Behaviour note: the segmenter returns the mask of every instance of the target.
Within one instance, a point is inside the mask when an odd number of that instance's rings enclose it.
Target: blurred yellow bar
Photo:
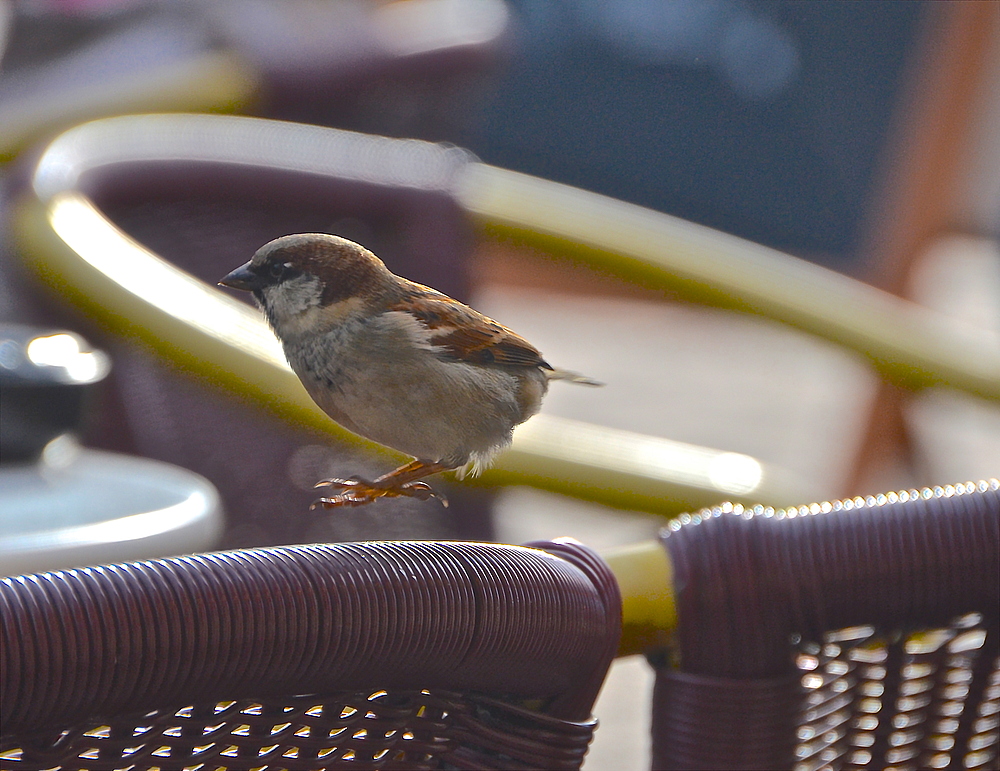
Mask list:
[[[623,628],[618,655],[623,656],[640,653],[666,645],[677,622],[677,612],[674,595],[672,567],[667,552],[658,542],[650,541],[614,549],[602,554],[617,579],[622,597]]]
[[[760,314],[816,334],[864,355],[883,372],[914,387],[943,384],[991,399],[1000,399],[1000,351],[972,344],[933,313],[841,275],[765,247],[645,209],[574,188],[477,163],[469,163],[459,170],[458,199],[488,230],[533,240],[643,283],[676,288],[707,301]],[[279,345],[259,313],[163,260],[117,228],[80,191],[65,188],[23,197],[15,212],[14,224],[21,254],[43,279],[117,330],[140,338],[153,348],[216,383],[251,396],[288,418],[383,454],[400,457],[341,428],[316,407],[286,363]],[[542,414],[517,429],[512,446],[484,478],[489,483],[529,484],[617,506],[670,514],[728,500],[781,507],[812,498],[810,492],[754,458]],[[623,594],[624,630],[620,652],[624,655],[663,645],[676,622],[672,569],[665,549],[653,541],[605,553]]]
[[[70,191],[55,194],[45,202],[28,196],[20,205],[16,218],[21,250],[39,275],[109,325],[142,338],[153,348],[218,383],[254,397],[292,421],[331,433],[340,439],[398,459],[399,455],[346,431],[318,410],[286,363],[278,343],[260,313],[171,265],[119,230],[81,193]],[[793,479],[751,457],[540,414],[516,431],[512,446],[481,479],[488,484],[528,484],[611,505],[668,515],[726,500],[784,505],[809,496]]]
[[[458,193],[460,202],[490,232],[537,242],[547,251],[565,253],[637,282],[681,291],[696,300],[763,315],[829,340],[865,356],[882,374],[912,388],[946,385],[991,400],[1000,400],[1000,350],[971,341],[935,312],[828,269],[754,243],[673,217],[591,192],[476,162],[462,169]]]

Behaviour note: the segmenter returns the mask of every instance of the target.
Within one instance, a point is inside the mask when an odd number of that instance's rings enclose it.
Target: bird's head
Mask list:
[[[313,333],[319,328],[337,323],[352,313],[360,311],[370,302],[382,294],[395,278],[378,257],[357,243],[330,234],[308,233],[281,237],[262,246],[248,262],[233,271],[220,281],[220,285],[252,292],[279,337],[303,333]]]

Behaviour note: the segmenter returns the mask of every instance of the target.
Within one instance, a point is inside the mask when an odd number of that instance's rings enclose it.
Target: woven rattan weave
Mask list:
[[[4,579],[0,586],[3,621],[0,763],[2,769],[186,769],[211,770],[364,768],[579,769],[594,728],[589,711],[616,648],[620,622],[620,599],[611,573],[593,553],[577,543],[547,543],[550,551],[474,543],[397,542],[304,546],[203,555]]]
[[[578,723],[561,720],[485,697],[447,692],[379,692],[260,701],[251,699],[193,706],[118,717],[108,723],[92,722],[54,733],[36,735],[0,752],[2,767],[42,769],[85,769],[89,771],[244,768],[272,771],[308,771],[314,769],[431,769],[450,768],[489,769],[577,769],[585,753],[594,727],[593,721]]]
[[[660,658],[654,697],[653,742],[655,769],[779,769],[845,771],[864,769],[998,769],[1000,676],[1000,482],[993,480],[781,509],[722,506],[687,515],[665,530],[664,543],[673,559],[680,622],[673,652]]]

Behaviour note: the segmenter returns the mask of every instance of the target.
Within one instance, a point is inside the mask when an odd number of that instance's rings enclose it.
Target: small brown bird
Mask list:
[[[354,242],[333,235],[310,233],[281,237],[262,246],[249,261],[223,278],[220,285],[251,291],[283,346],[286,358],[312,398],[331,418],[353,432],[414,457],[413,461],[370,482],[359,478],[323,480],[316,487],[333,487],[332,497],[320,498],[313,506],[363,505],[382,497],[441,498],[421,479],[450,468],[477,472],[511,441],[513,428],[537,413],[550,380],[559,379],[590,385],[601,385],[586,377],[550,366],[533,346],[511,330],[442,293],[393,274],[376,255]]]

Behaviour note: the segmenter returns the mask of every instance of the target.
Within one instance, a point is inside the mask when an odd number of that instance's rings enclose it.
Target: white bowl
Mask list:
[[[188,470],[159,461],[81,448],[65,436],[52,441],[37,464],[19,464],[0,467],[0,575],[16,575],[66,568],[177,555],[209,550],[217,544],[223,521],[221,500],[214,486],[204,478]]]

